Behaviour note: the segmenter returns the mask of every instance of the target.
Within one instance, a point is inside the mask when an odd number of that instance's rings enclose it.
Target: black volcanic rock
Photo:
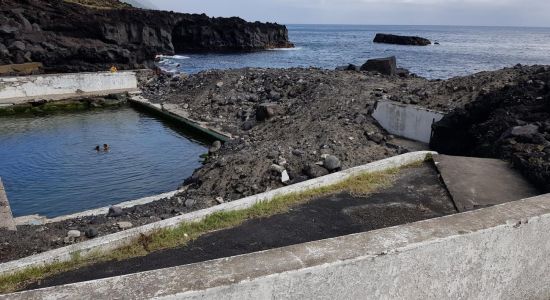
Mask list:
[[[545,192],[550,192],[550,71],[543,67],[534,74],[514,84],[507,85],[488,93],[481,94],[473,101],[449,113],[440,121],[433,124],[432,138],[430,144],[431,148],[443,154],[464,156],[487,157],[508,160],[529,179]]]
[[[361,66],[361,70],[363,71],[378,72],[382,74],[391,76],[396,75],[397,71],[397,61],[395,56],[392,57],[372,59],[368,60],[365,64]]]
[[[375,36],[374,43],[396,44],[401,45],[405,45],[424,46],[431,45],[431,41],[425,38],[414,36],[403,36],[388,34],[380,34],[380,33]]]
[[[205,15],[187,14],[129,8],[125,9],[96,9],[59,0],[1,0],[0,5],[0,64],[17,64],[31,61],[43,63],[46,72],[70,72],[108,70],[113,64],[120,69],[133,69],[153,66],[153,60],[157,54],[172,55],[179,52],[196,52],[251,51],[293,46],[288,40],[288,32],[285,26],[268,23],[250,23],[238,18],[210,18]]]

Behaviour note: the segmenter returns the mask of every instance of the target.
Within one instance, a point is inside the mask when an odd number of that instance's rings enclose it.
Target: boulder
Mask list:
[[[360,67],[353,64],[348,64],[350,65],[347,65],[336,67],[336,71],[360,71],[361,69]]]
[[[285,170],[286,169],[282,166],[276,164],[272,164],[270,167],[270,170],[275,172],[279,174],[282,174]]]
[[[390,34],[382,34],[380,33],[375,36],[373,43],[377,43],[394,44],[403,45],[422,46],[426,46],[431,45],[431,41],[425,38],[420,37],[416,36],[402,36]]]
[[[261,122],[272,118],[279,114],[280,114],[281,109],[280,108],[277,104],[271,103],[265,103],[258,105],[256,109],[256,120]]]
[[[118,222],[117,225],[119,229],[124,230],[129,229],[133,227],[133,224],[131,222],[127,222],[123,221],[125,222]]]
[[[190,208],[194,206],[196,202],[194,199],[187,199],[184,203],[185,207]]]
[[[385,139],[384,135],[380,133],[374,132],[365,132],[366,137],[370,140],[378,144],[382,143]]]
[[[107,216],[108,217],[118,217],[123,215],[123,209],[117,206],[111,206],[109,209]]]
[[[1,43],[0,44],[0,55],[3,56],[7,56],[9,55],[9,51],[5,45]]]
[[[372,59],[368,60],[365,64],[361,66],[361,70],[364,71],[374,72],[378,72],[382,74],[392,76],[396,75],[397,71],[397,66],[396,57],[392,55],[392,57]]]
[[[315,178],[321,177],[329,174],[328,170],[318,165],[314,164],[310,164],[305,167],[303,171],[305,175],[312,179]]]
[[[279,93],[275,91],[271,91],[269,94],[269,99],[271,99],[273,101],[278,101],[282,98],[281,97],[280,93]]]
[[[517,126],[512,128],[510,134],[511,136],[518,137],[526,137],[528,138],[538,133],[539,129],[539,126],[532,124],[527,124],[529,125],[521,126]]]
[[[88,238],[93,238],[97,236],[99,235],[97,234],[99,234],[97,229],[93,227],[91,227],[87,229],[86,228],[85,235]]]
[[[222,143],[219,141],[215,141],[209,149],[209,154],[213,154],[219,152],[219,149],[220,151],[222,147]]]
[[[257,123],[253,120],[252,119],[245,121],[242,126],[242,128],[244,131],[248,131],[252,129],[256,124]]]
[[[9,46],[9,50],[16,51],[25,51],[26,49],[26,44],[20,41],[15,41]]]
[[[67,235],[68,238],[79,238],[81,236],[81,232],[77,230],[70,230]]]
[[[325,168],[331,172],[341,169],[341,163],[339,159],[335,156],[333,155],[329,155],[324,159],[323,166]]]

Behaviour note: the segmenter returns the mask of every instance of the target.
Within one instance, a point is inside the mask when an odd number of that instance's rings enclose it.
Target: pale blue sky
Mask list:
[[[195,13],[205,13],[211,16],[239,16],[250,21],[269,21],[287,24],[369,24],[380,25],[385,24],[408,25],[490,25],[513,26],[550,26],[550,0],[140,0],[153,2],[156,7],[161,9]]]

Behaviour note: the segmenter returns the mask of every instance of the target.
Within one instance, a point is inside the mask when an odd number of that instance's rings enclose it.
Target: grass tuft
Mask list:
[[[260,202],[249,208],[236,211],[218,212],[208,216],[198,222],[184,223],[175,228],[162,229],[147,235],[142,235],[131,244],[106,254],[95,253],[84,256],[76,253],[70,261],[50,264],[42,267],[33,267],[11,275],[0,276],[0,293],[8,293],[18,290],[31,283],[56,274],[80,268],[91,264],[114,260],[122,260],[146,255],[159,250],[185,246],[189,242],[207,233],[237,226],[250,219],[263,218],[286,212],[294,206],[307,202],[315,198],[343,191],[347,191],[355,195],[367,195],[378,189],[388,186],[394,181],[396,175],[402,168],[396,168],[380,172],[367,173],[352,177],[342,182],[301,192],[277,196],[270,201]],[[418,162],[405,167],[418,167],[423,162]]]

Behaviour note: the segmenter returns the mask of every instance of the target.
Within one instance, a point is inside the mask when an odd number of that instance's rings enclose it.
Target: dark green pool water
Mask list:
[[[13,212],[15,216],[37,214],[53,217],[119,203],[174,190],[201,165],[199,156],[207,151],[205,147],[197,141],[185,136],[177,129],[156,118],[137,111],[129,107],[115,110],[103,110],[79,113],[27,118],[0,118],[0,176],[4,183]],[[110,144],[109,152],[95,151],[95,145]]]

